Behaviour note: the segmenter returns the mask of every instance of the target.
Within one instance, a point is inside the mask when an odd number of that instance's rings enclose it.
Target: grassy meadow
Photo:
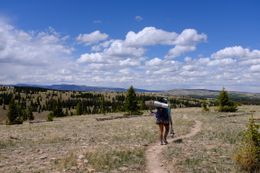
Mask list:
[[[101,121],[97,121],[96,118],[106,116],[120,116],[120,113],[103,115],[87,115],[59,118],[55,118],[53,122],[31,123],[25,122],[21,125],[0,125],[0,172],[108,172],[145,172],[145,158],[144,154],[148,145],[156,141],[159,146],[158,133],[159,129],[155,123],[155,119],[146,112],[143,116],[130,118]],[[188,133],[194,123],[193,119],[199,120],[203,123],[201,131],[198,135],[188,139],[184,139],[181,143],[170,143],[164,151],[163,158],[169,172],[173,172],[173,168],[177,168],[179,172],[236,172],[238,170],[232,160],[232,155],[235,149],[235,145],[241,138],[241,133],[246,127],[249,116],[253,113],[256,118],[260,118],[260,107],[256,106],[242,106],[237,113],[223,113],[215,112],[212,107],[211,112],[204,112],[199,108],[179,108],[173,110],[174,128],[177,136]]]
[[[233,113],[227,113],[215,112],[212,108],[210,112],[203,112],[199,109],[195,108],[190,108],[185,110],[181,109],[174,111],[177,113],[185,114],[191,119],[193,118],[199,120],[203,123],[201,131],[199,134],[191,138],[185,140],[181,143],[172,143],[168,145],[166,150],[164,150],[164,158],[167,163],[169,172],[173,172],[173,167],[178,170],[178,172],[206,173],[213,172],[242,172],[234,162],[233,156],[236,151],[237,147],[240,142],[243,135],[243,131],[247,128],[248,119],[253,115],[256,120],[256,123],[260,124],[260,106],[241,106],[237,112]]]
[[[11,125],[13,126],[3,125],[0,126],[0,155],[1,159],[0,172],[46,172],[59,171],[72,172],[76,171],[83,172],[93,171],[110,172],[143,172],[145,167],[144,153],[146,146],[158,139],[158,128],[153,117],[149,116],[144,116],[131,118],[102,121],[96,121],[96,117],[102,117],[99,115],[83,115],[78,116],[59,118],[55,118],[53,122],[30,123],[26,122],[21,125]],[[178,134],[184,134],[188,132],[188,127],[192,122],[188,120],[183,120],[181,116],[176,116],[176,129]],[[116,116],[122,114],[109,114],[105,116]]]

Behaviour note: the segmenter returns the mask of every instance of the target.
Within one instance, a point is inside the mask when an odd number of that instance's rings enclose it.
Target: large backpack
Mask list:
[[[162,111],[157,111],[156,114],[156,118],[161,120],[168,121],[169,119],[168,113],[168,109],[166,108],[162,108],[161,107]]]

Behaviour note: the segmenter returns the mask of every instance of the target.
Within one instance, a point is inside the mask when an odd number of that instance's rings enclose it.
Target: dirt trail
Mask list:
[[[148,147],[147,151],[146,152],[146,169],[148,173],[167,173],[162,162],[162,153],[163,149],[168,145],[159,145],[159,143],[155,143]],[[169,144],[170,143],[172,142],[181,140],[185,138],[189,138],[196,135],[197,133],[201,131],[201,127],[202,123],[200,121],[196,120],[195,121],[195,125],[194,125],[189,133],[185,135],[180,136],[176,138],[168,139]],[[183,119],[187,119],[187,117],[188,116],[184,115]]]

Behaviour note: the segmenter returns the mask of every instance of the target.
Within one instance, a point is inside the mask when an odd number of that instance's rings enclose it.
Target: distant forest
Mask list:
[[[14,87],[0,86],[0,104],[3,109],[7,109],[6,106],[8,106],[12,98],[13,98],[18,105],[23,109],[31,108],[32,112],[36,112],[40,113],[46,111],[50,111],[54,112],[54,115],[58,117],[85,114],[94,114],[118,112],[124,112],[125,110],[124,104],[126,97],[126,92],[91,92],[69,91],[50,90],[48,89],[33,87]],[[182,97],[178,96],[168,96],[171,107],[175,108],[178,107],[201,107],[206,100],[209,106],[218,105],[215,98],[206,98],[194,96],[195,97],[189,96]],[[163,97],[166,97],[161,93],[137,93],[138,106],[140,110],[145,110],[149,109],[145,106],[144,102],[148,100],[162,100]],[[241,104],[259,104],[260,100],[256,100],[248,98],[236,97],[232,95],[230,99]]]

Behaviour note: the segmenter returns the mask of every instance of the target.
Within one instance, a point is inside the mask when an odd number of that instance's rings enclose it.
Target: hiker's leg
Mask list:
[[[159,125],[160,131],[160,139],[162,145],[163,139],[163,130],[164,126],[161,122]]]
[[[167,145],[168,142],[167,141],[167,136],[169,132],[169,124],[164,124],[165,129],[164,134],[164,141]]]

